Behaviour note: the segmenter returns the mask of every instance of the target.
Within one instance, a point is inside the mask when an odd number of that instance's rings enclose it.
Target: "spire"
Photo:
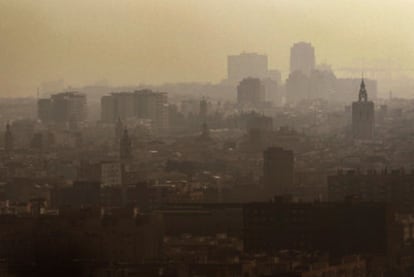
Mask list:
[[[361,84],[360,83],[359,98],[359,102],[364,101],[368,101],[368,97],[366,88],[365,86],[364,77],[362,77]]]

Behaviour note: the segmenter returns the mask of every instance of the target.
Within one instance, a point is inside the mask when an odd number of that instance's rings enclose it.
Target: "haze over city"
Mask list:
[[[37,88],[44,82],[64,79],[66,85],[74,87],[105,82],[112,85],[160,84],[167,82],[218,82],[225,78],[226,68],[225,60],[227,55],[243,52],[256,52],[269,55],[269,66],[280,69],[286,79],[289,67],[289,48],[295,41],[309,41],[315,46],[317,62],[330,64],[338,76],[358,77],[362,72],[371,77],[390,79],[411,76],[414,68],[414,31],[411,20],[414,3],[406,0],[386,1],[333,1],[321,0],[305,1],[269,0],[249,1],[245,0],[211,1],[103,1],[99,0],[77,1],[13,1],[1,0],[0,5],[0,96],[35,96]],[[402,91],[401,96],[411,97],[409,93]]]
[[[0,0],[0,276],[9,277],[156,277],[414,277],[414,1],[302,0],[137,0],[133,1],[117,0]]]

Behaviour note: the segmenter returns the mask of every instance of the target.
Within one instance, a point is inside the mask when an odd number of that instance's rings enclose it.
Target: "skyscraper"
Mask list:
[[[290,72],[299,71],[308,76],[310,76],[311,72],[315,69],[315,52],[313,46],[309,43],[303,42],[299,42],[294,44],[291,48],[290,53]]]
[[[72,92],[65,92],[52,95],[49,99],[38,99],[38,117],[44,122],[64,123],[68,123],[72,121],[80,122],[86,120],[87,114],[87,104],[86,95],[78,92],[70,91]]]
[[[294,158],[293,151],[284,149],[279,147],[270,147],[263,152],[263,174],[264,172],[263,178],[265,189],[267,193],[270,193],[269,196],[280,195],[287,194],[291,188],[293,184],[294,166]]]
[[[352,107],[352,131],[354,139],[362,139],[366,140],[372,139],[374,131],[374,104],[372,101],[368,101],[367,89],[366,91],[364,79],[363,78],[360,85],[359,96],[358,101],[353,102]]]

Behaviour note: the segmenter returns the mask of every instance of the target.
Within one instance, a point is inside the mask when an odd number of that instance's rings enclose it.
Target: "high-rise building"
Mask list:
[[[249,77],[259,78],[263,78],[267,77],[268,73],[268,59],[266,55],[262,55],[255,53],[243,53],[239,55],[229,55],[227,61],[228,79],[234,82],[238,83],[243,79]]]
[[[113,94],[101,97],[101,120],[104,122],[113,123],[119,118],[123,120],[132,118],[143,119],[147,119],[151,120],[153,128],[157,130],[165,130],[168,126],[168,100],[167,93],[158,92],[154,92],[150,90],[140,90],[133,92],[129,92],[111,93]]]
[[[299,71],[308,76],[310,76],[311,72],[315,69],[315,52],[313,46],[309,43],[303,42],[299,42],[294,44],[291,48],[290,53],[290,72]]]
[[[280,195],[287,194],[290,190],[293,184],[294,172],[294,156],[293,151],[284,149],[279,147],[270,147],[263,152],[263,180],[266,191],[271,194],[276,195]]]
[[[260,79],[256,78],[250,78],[250,77],[242,80],[239,84],[237,88],[237,96],[238,104],[242,106],[256,106],[264,102],[265,98],[265,89]]]
[[[368,140],[373,138],[374,130],[374,104],[372,101],[368,101],[368,96],[367,91],[365,87],[364,79],[363,78],[360,85],[359,96],[358,101],[352,102],[352,134],[355,139],[359,139]]]
[[[167,129],[169,125],[168,110],[168,94],[163,92],[154,92],[150,90],[140,90],[134,92],[135,98],[135,110],[138,118],[145,118],[151,120],[153,129],[158,131],[162,131]]]
[[[39,119],[43,122],[64,123],[75,122],[73,121],[80,122],[86,120],[87,112],[86,95],[82,94],[78,92],[62,92],[64,93],[53,94],[50,98],[46,99],[38,99],[38,115]]]

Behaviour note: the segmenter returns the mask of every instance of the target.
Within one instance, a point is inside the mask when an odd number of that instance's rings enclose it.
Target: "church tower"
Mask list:
[[[362,79],[360,86],[358,101],[353,102],[352,107],[352,130],[353,138],[363,140],[369,140],[373,138],[374,134],[374,104],[372,101],[368,101],[368,96],[367,91],[365,85],[364,79]]]

